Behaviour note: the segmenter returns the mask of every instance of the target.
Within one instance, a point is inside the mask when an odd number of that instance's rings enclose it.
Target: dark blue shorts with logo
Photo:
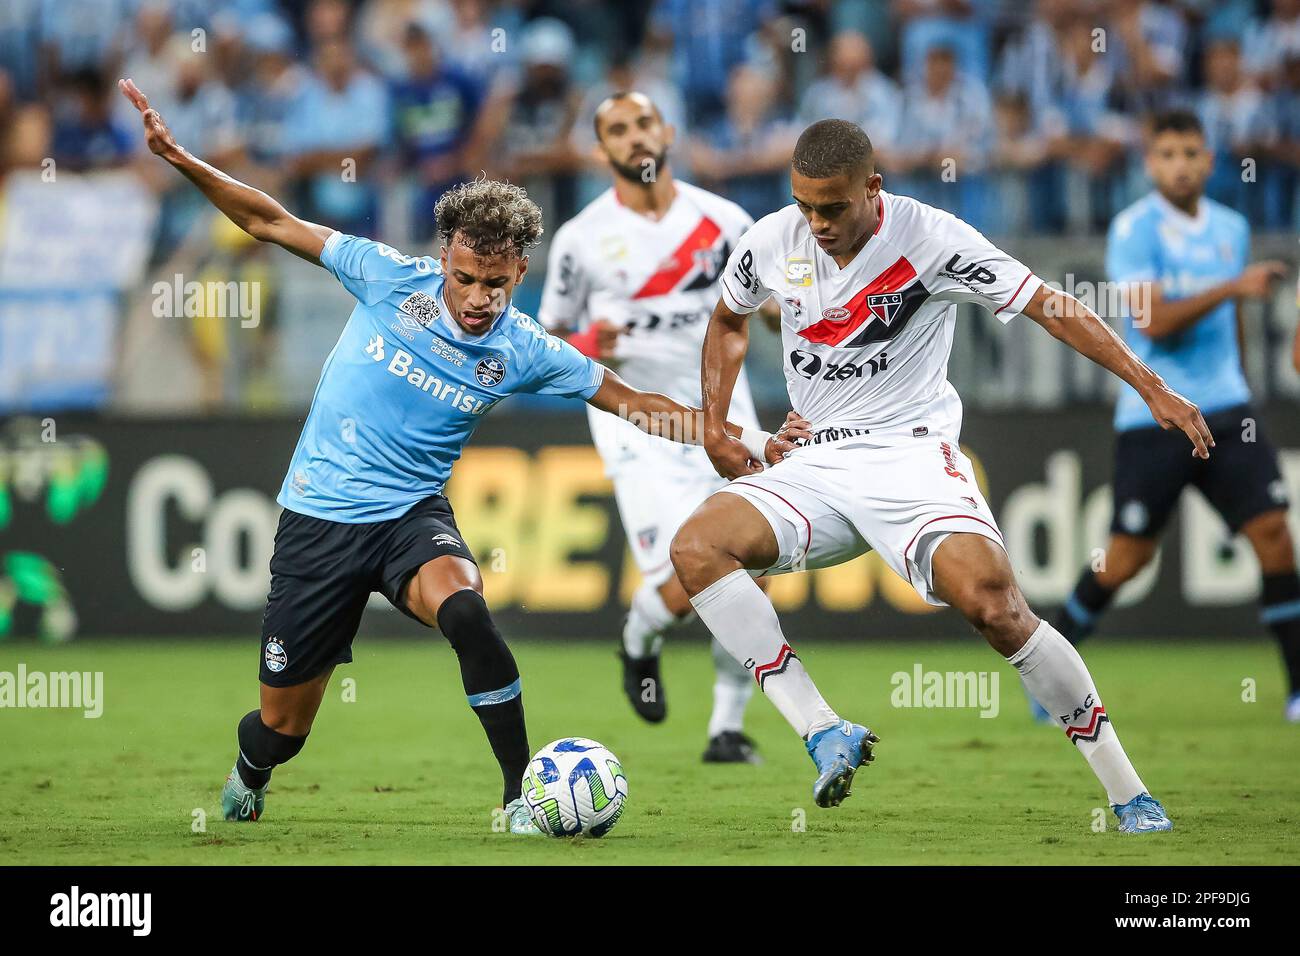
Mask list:
[[[286,510],[281,513],[270,564],[271,586],[263,619],[260,682],[280,688],[307,682],[332,666],[352,661],[351,646],[370,595],[377,590],[401,611],[414,619],[403,598],[407,582],[417,569],[428,561],[448,554],[474,560],[457,527],[451,505],[442,494],[423,499],[399,518],[373,523],[338,523]]]
[[[1162,531],[1185,486],[1196,486],[1235,534],[1250,519],[1271,510],[1288,507],[1287,495],[1274,446],[1268,441],[1250,405],[1242,404],[1204,416],[1216,443],[1208,460],[1193,457],[1191,440],[1180,430],[1165,431],[1155,425],[1124,431],[1117,436],[1111,532],[1153,538]]]

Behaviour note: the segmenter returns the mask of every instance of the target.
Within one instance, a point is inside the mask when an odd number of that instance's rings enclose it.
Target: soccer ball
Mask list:
[[[598,742],[584,738],[563,738],[546,745],[532,759],[522,779],[523,796],[531,811],[536,824],[545,834],[555,837],[584,835],[600,838],[611,829],[622,814],[628,794],[628,782],[618,758]]]

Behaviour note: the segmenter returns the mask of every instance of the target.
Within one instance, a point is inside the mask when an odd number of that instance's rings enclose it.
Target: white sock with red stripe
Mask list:
[[[1065,729],[1066,734],[1084,756],[1106,791],[1111,805],[1123,805],[1147,790],[1128,758],[1107,715],[1092,678],[1076,649],[1047,621],[1043,619],[1023,647],[1007,660],[1018,670],[1027,690]]]
[[[623,631],[623,643],[625,651],[630,658],[638,659],[658,655],[662,647],[664,633],[680,622],[667,607],[657,587],[643,583],[634,594]]]
[[[710,643],[715,669],[715,681],[713,687],[713,708],[708,726],[707,735],[710,740],[726,731],[742,732],[745,709],[754,692],[754,680],[742,664],[733,658],[716,639]]]
[[[696,612],[725,650],[753,673],[761,688],[799,735],[805,739],[820,730],[838,725],[841,721],[823,698],[801,663],[785,640],[774,608],[752,577],[745,570],[736,570],[715,582],[691,599]]]

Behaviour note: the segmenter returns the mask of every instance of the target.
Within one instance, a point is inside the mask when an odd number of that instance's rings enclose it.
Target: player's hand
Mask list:
[[[1215,446],[1215,441],[1198,407],[1160,381],[1150,394],[1145,397],[1154,419],[1165,430],[1181,430],[1189,437],[1194,447],[1192,456],[1204,459],[1209,459],[1209,450]]]
[[[792,409],[787,415],[787,419],[774,435],[767,441],[765,458],[769,465],[778,464],[797,447],[796,441],[812,438],[812,424]]]
[[[179,150],[177,143],[158,111],[150,108],[147,98],[131,79],[120,79],[118,85],[120,90],[142,114],[148,148],[156,155],[164,157]]]
[[[706,441],[704,446],[712,464],[718,474],[728,480],[761,472],[764,467],[763,463],[753,458],[745,447],[738,439],[725,435],[721,440],[714,442]]]
[[[592,323],[595,330],[595,345],[598,353],[597,358],[606,361],[614,358],[619,338],[627,333],[627,329],[614,323],[607,319],[601,318]]]
[[[1287,270],[1286,264],[1277,260],[1269,260],[1249,265],[1236,280],[1237,296],[1243,298],[1265,298],[1271,293],[1274,283],[1283,278]]]

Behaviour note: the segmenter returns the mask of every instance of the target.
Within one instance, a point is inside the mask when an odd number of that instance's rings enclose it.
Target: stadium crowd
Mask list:
[[[111,86],[118,74],[134,76],[192,151],[220,165],[255,171],[266,186],[291,189],[307,215],[349,231],[375,232],[384,185],[404,181],[412,190],[401,231],[418,240],[430,236],[432,206],[442,189],[481,170],[528,184],[553,222],[566,220],[605,183],[590,153],[592,106],[610,89],[633,86],[648,90],[679,129],[678,172],[736,200],[757,218],[788,201],[783,174],[794,135],[810,121],[832,115],[856,120],[873,136],[891,187],[948,207],[990,233],[1096,231],[1140,190],[1142,117],[1158,106],[1191,105],[1204,120],[1219,162],[1209,194],[1247,212],[1257,229],[1292,228],[1300,210],[1295,198],[1300,158],[1300,1],[1006,0],[638,0],[632,2],[441,0],[8,0],[0,14],[0,129],[8,129],[4,167],[32,164],[47,156],[74,171],[132,163],[142,150],[139,123]],[[192,196],[173,178],[154,176],[172,201],[161,227],[164,246],[184,228]],[[355,161],[355,182],[339,171],[345,158]]]

